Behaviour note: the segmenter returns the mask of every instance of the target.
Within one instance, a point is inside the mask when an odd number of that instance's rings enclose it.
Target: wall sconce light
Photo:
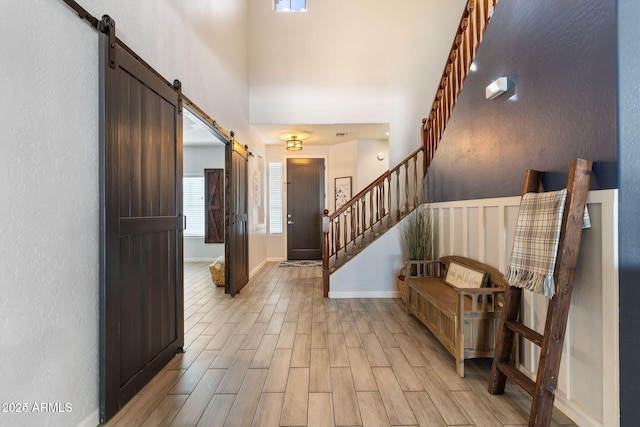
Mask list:
[[[487,100],[492,100],[498,97],[509,90],[513,88],[513,83],[506,77],[500,77],[487,86],[485,91],[485,95]]]
[[[292,151],[301,151],[302,149],[302,141],[297,139],[297,135],[292,135],[290,140],[287,141],[287,150]]]

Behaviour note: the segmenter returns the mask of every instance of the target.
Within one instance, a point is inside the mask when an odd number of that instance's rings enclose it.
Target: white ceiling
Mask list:
[[[327,146],[355,140],[388,140],[389,124],[346,124],[282,125],[256,125],[252,126],[266,145],[274,145],[283,144],[295,134],[306,146]],[[192,113],[188,109],[184,109],[183,132],[183,143],[188,146],[203,146],[224,144],[210,128]],[[337,133],[347,134],[343,136],[336,136]]]
[[[266,145],[272,145],[283,144],[290,139],[292,135],[296,135],[306,146],[326,146],[354,140],[388,140],[389,125],[385,123],[379,124],[317,124],[311,125],[307,124],[287,125],[253,125],[252,127],[260,136]],[[336,136],[336,133],[346,133],[349,135],[343,136]]]
[[[224,145],[224,142],[219,139],[209,126],[208,126],[187,109],[183,109],[183,141],[184,145],[195,146]]]

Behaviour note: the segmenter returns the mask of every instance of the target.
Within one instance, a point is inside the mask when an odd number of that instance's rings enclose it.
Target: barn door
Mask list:
[[[100,395],[101,421],[107,421],[166,364],[183,347],[183,302],[182,115],[179,102],[179,81],[172,87],[117,44],[114,39],[101,35],[101,113],[102,125],[100,162],[101,188],[100,229],[101,244],[100,291]]]
[[[232,132],[232,141],[227,147],[227,153],[226,172],[228,176],[227,182],[229,183],[228,192],[226,199],[229,204],[226,213],[226,221],[229,226],[225,228],[229,234],[226,247],[226,280],[225,291],[234,297],[248,282],[248,201],[248,153],[245,147],[234,141]]]
[[[205,243],[224,243],[224,169],[204,169],[205,185]]]

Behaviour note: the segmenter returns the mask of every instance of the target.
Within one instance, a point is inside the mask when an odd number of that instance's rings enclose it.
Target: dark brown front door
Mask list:
[[[100,153],[100,415],[102,421],[108,420],[158,372],[184,345],[183,307],[182,117],[179,105],[180,90],[166,83],[118,45],[114,43],[117,61],[111,62],[114,52],[110,52],[108,38],[101,35],[101,111],[102,127]]]
[[[316,158],[287,159],[287,259],[292,260],[318,260],[322,258],[322,214],[325,196],[324,189],[324,159]]]
[[[226,274],[225,291],[234,297],[247,283],[249,278],[248,261],[248,153],[245,147],[232,140],[227,149],[226,171],[228,175],[227,181],[229,185],[227,192],[228,209],[226,211],[227,216],[226,221],[228,225],[227,229],[229,234],[226,240],[225,255]]]

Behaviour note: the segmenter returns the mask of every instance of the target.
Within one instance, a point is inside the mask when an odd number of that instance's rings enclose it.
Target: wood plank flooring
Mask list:
[[[407,316],[399,299],[371,299],[329,300],[322,297],[321,271],[319,267],[280,268],[276,262],[265,265],[236,297],[230,298],[212,284],[207,263],[186,263],[185,268],[185,353],[177,356],[106,425],[115,426],[355,426],[526,426],[531,398],[516,387],[508,385],[504,396],[490,396],[487,391],[490,360],[467,361],[464,380],[456,375],[453,359],[415,318]],[[556,410],[552,422],[553,426],[574,426],[570,419]]]

